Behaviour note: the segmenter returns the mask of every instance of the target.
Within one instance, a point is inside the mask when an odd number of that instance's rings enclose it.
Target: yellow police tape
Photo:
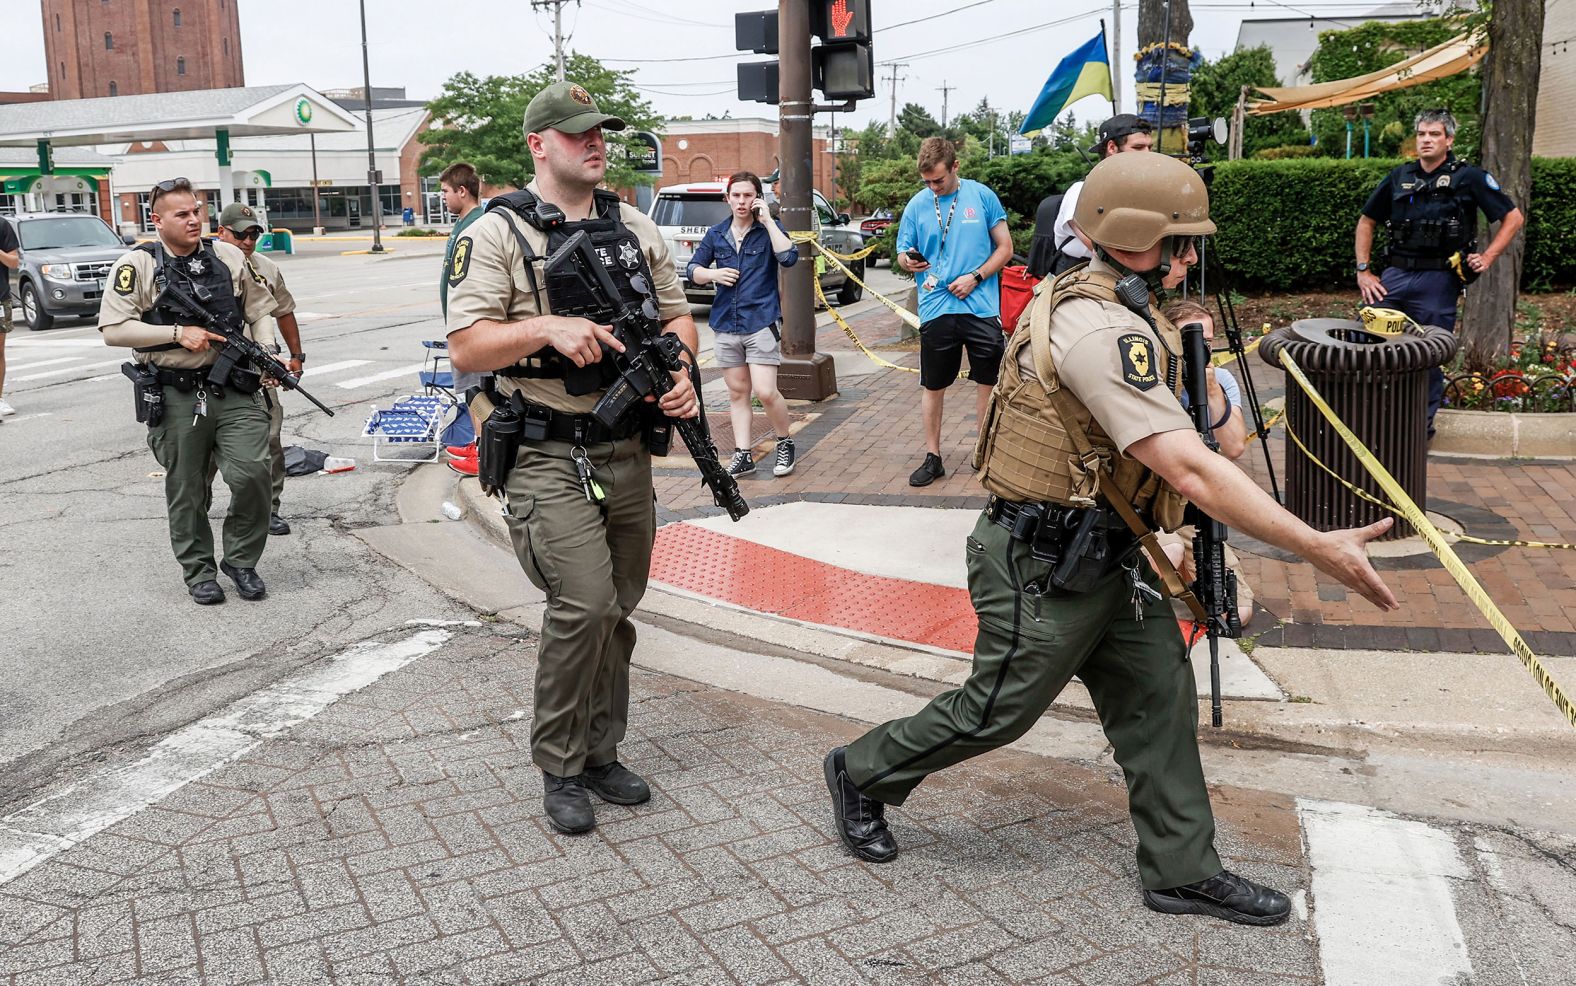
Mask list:
[[[840,254],[825,247],[813,232],[798,231],[789,234],[795,243],[812,243],[823,257],[843,271],[848,278],[896,314],[913,329],[920,328],[918,316],[892,301],[870,287],[843,262],[862,259],[872,253],[878,245],[869,246],[853,254]],[[834,320],[863,355],[879,366],[911,373],[920,373],[917,368],[896,364],[882,357],[868,347],[859,337],[837,309],[825,295],[819,279],[814,278],[815,295]],[[969,374],[965,371],[958,375],[965,379]]]
[[[1423,330],[1414,319],[1399,310],[1364,305],[1359,312],[1364,330],[1373,334],[1385,336],[1394,336],[1409,332],[1421,335]]]
[[[1576,708],[1517,631],[1451,548],[1439,531],[1393,477],[1333,411],[1307,378],[1288,352],[1281,350],[1280,362],[1346,444],[1354,456],[1375,479],[1407,520],[1419,533],[1468,597],[1505,641],[1572,727],[1576,727]]]

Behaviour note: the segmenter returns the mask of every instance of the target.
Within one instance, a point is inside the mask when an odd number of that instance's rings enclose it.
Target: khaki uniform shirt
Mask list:
[[[524,259],[516,239],[505,224],[514,224],[538,258],[534,263],[536,282],[541,289],[543,306],[547,305],[545,262],[548,237],[507,209],[492,210],[469,227],[455,245],[449,271],[448,318],[450,335],[467,329],[480,320],[514,322],[541,315],[524,268]],[[652,276],[652,289],[661,321],[690,313],[667,243],[650,218],[626,204],[620,207],[620,219],[639,240]],[[563,379],[517,378],[498,376],[495,384],[501,394],[520,393],[525,400],[575,415],[591,412],[601,392],[572,397],[565,392]],[[539,195],[535,181],[527,187]]]
[[[282,346],[284,341],[277,328],[277,319],[295,312],[296,303],[284,280],[283,274],[276,262],[261,253],[254,253],[248,260],[256,279],[270,292],[277,306],[273,313],[260,321],[254,328],[254,336],[262,345],[271,345],[276,349]]]
[[[173,342],[174,326],[152,324],[142,320],[143,314],[153,308],[159,292],[153,281],[155,258],[147,251],[134,249],[122,255],[113,266],[102,297],[99,315],[99,328],[107,346],[149,348]],[[251,275],[243,252],[233,245],[215,241],[212,245],[214,254],[229,268],[232,286],[247,326],[247,336],[261,342],[270,341],[270,337],[258,334],[258,323],[274,313],[277,303],[267,288]],[[183,348],[152,353],[136,353],[134,359],[170,369],[193,369],[208,366],[218,360],[217,350],[211,345],[205,352],[193,352]]]
[[[1084,405],[1121,452],[1137,441],[1154,434],[1179,430],[1193,431],[1192,421],[1166,382],[1169,357],[1175,359],[1175,372],[1181,374],[1181,352],[1170,355],[1142,317],[1118,303],[1085,298],[1070,298],[1061,302],[1052,313],[1049,332],[1053,362],[1061,383]],[[1025,377],[1036,379],[1031,346],[1023,345],[1019,352],[1019,370]],[[1097,257],[1090,261],[1090,269],[1120,276]]]

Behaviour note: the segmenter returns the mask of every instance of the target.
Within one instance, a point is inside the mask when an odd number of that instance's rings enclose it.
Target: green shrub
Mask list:
[[[1527,247],[1524,257],[1522,284],[1528,290],[1544,290],[1576,284],[1576,201],[1569,192],[1576,180],[1576,158],[1533,158],[1531,204],[1522,206],[1527,217],[1526,237]]]
[[[1287,145],[1263,148],[1251,153],[1250,158],[1261,160],[1276,160],[1317,157],[1320,153],[1318,147],[1308,144]]]

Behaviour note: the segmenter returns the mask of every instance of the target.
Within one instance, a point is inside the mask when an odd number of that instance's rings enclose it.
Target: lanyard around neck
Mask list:
[[[954,197],[948,211],[945,223],[943,223],[939,203],[940,196],[933,193],[933,204],[936,219],[940,233],[940,245],[938,251],[938,261],[944,254],[946,242],[951,223],[953,220],[958,200],[961,196],[961,183],[958,189],[953,193]]]

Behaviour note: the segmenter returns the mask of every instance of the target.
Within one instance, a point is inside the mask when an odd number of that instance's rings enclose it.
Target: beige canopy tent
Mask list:
[[[1474,43],[1468,34],[1464,33],[1432,48],[1380,70],[1353,78],[1298,87],[1256,88],[1267,99],[1245,103],[1244,112],[1252,115],[1340,106],[1369,99],[1378,94],[1407,88],[1450,76],[1466,70],[1482,59],[1488,50],[1486,43]]]

